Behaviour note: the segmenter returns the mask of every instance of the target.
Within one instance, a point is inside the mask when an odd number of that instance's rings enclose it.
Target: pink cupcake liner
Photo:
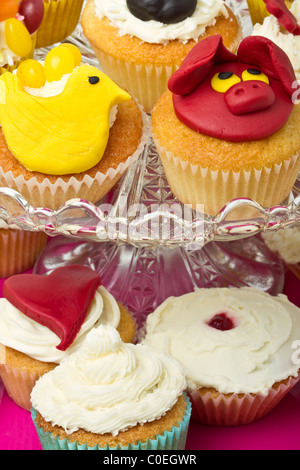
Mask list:
[[[221,426],[236,426],[251,423],[263,417],[269,413],[299,381],[300,375],[296,377],[290,377],[285,381],[279,383],[272,387],[266,396],[258,394],[225,394],[219,393],[217,397],[210,391],[202,395],[197,389],[189,393],[192,404],[192,419],[206,425]]]

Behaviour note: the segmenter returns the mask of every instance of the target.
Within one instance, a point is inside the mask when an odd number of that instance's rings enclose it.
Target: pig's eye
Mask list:
[[[211,81],[211,85],[214,90],[220,93],[224,93],[230,88],[234,85],[242,81],[241,80],[241,79],[236,75],[231,72],[227,71],[223,71],[216,74],[214,76]]]
[[[245,70],[244,70],[242,74],[242,79],[243,81],[256,80],[262,81],[268,84],[269,84],[269,80],[267,76],[258,69],[254,68],[250,68]]]

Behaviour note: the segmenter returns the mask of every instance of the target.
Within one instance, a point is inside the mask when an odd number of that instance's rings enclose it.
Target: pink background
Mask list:
[[[300,384],[283,399],[281,403],[268,415],[259,421],[248,425],[233,428],[204,426],[191,421],[187,442],[186,450],[284,450],[300,450]],[[0,450],[42,450],[39,442],[29,412],[23,410],[14,404],[0,385]],[[286,278],[285,292],[291,301],[300,307],[300,282],[288,271]],[[0,283],[0,290],[3,284]]]

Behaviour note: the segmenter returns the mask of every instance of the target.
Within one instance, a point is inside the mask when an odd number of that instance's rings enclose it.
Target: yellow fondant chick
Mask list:
[[[9,72],[0,77],[0,122],[8,147],[14,156],[29,170],[49,174],[60,175],[84,172],[97,164],[102,157],[106,147],[109,135],[109,110],[117,104],[130,99],[130,95],[120,88],[103,73],[93,66],[84,65],[77,68],[72,72],[62,93],[52,97],[36,97],[26,92],[17,76]]]

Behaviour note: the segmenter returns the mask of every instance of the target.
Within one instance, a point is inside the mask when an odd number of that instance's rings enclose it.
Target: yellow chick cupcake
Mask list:
[[[89,332],[79,350],[71,355],[56,368],[39,379],[32,390],[31,397],[33,408],[31,413],[43,450],[50,450],[168,450],[184,450],[185,446],[191,410],[189,399],[184,395],[185,381],[181,368],[178,363],[158,350],[147,346],[128,344],[122,342],[117,331],[111,327],[100,325]]]
[[[21,274],[11,277],[4,282],[3,292],[4,298],[0,298],[0,376],[9,395],[17,405],[25,409],[31,410],[30,393],[35,382],[39,377],[53,369],[69,355],[78,350],[86,335],[93,328],[100,325],[109,325],[117,330],[124,342],[131,342],[135,341],[136,327],[135,320],[131,315],[104,287],[98,274],[86,266],[71,265],[57,269],[47,276],[42,276],[31,274]]]
[[[0,9],[0,74],[7,71],[11,71],[17,67],[21,61],[32,56],[36,45],[36,33],[42,22],[44,11],[43,0],[1,0]]]
[[[129,94],[120,88],[102,72],[92,66],[80,64],[81,56],[79,51],[76,47],[61,45],[47,53],[44,64],[31,60],[23,62],[15,74],[7,73],[0,78],[0,186],[6,186],[17,190],[34,206],[56,209],[69,199],[80,198],[94,203],[101,199],[113,186],[132,162],[138,157],[145,143],[146,121],[139,107]]]
[[[235,51],[242,37],[241,28],[239,22],[233,13],[225,4],[223,0],[156,0],[152,2],[129,0],[88,0],[82,14],[81,22],[84,33],[91,45],[100,63],[102,70],[121,86],[127,89],[139,102],[147,113],[151,112],[156,101],[167,88],[167,81],[170,76],[180,65],[187,54],[198,41],[209,35],[219,33],[223,36],[225,43],[230,50]]]

